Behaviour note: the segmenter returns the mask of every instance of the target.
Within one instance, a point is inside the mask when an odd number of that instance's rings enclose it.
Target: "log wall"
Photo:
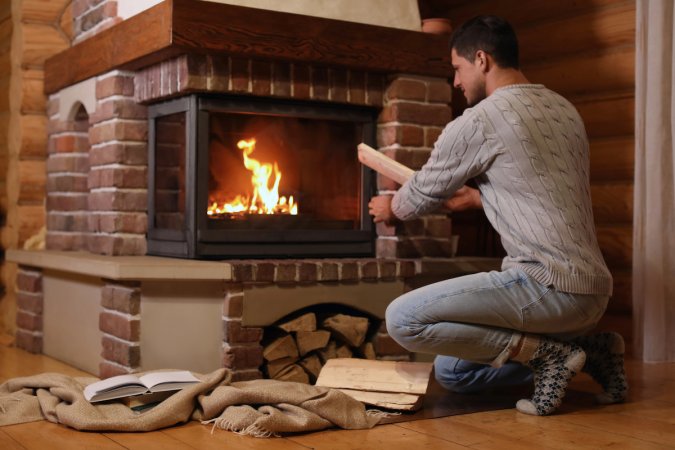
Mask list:
[[[45,216],[44,205],[46,178],[45,161],[47,146],[46,98],[43,92],[44,78],[43,65],[47,58],[70,46],[72,23],[69,5],[71,0],[6,0],[0,3],[0,206],[2,214],[1,246],[3,251],[10,248],[20,248],[32,236],[36,235],[44,225]],[[0,279],[5,288],[0,303],[0,333],[14,333],[16,301],[15,294],[16,265],[5,262],[3,256],[0,272]]]
[[[477,14],[492,14],[504,17],[512,23],[519,37],[522,69],[530,81],[543,84],[570,99],[584,119],[589,137],[591,150],[591,187],[597,233],[602,251],[615,279],[614,292],[607,314],[600,327],[618,329],[629,343],[631,332],[631,288],[634,143],[635,2],[618,0],[581,0],[573,2],[566,0],[522,0],[518,2],[499,0],[461,0],[441,13],[451,18],[455,27]]]

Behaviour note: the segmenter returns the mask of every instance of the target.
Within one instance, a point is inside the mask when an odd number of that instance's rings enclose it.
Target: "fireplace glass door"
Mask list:
[[[337,104],[282,101],[256,98],[193,96],[150,107],[151,171],[149,245],[150,253],[199,258],[369,256],[374,252],[372,223],[367,213],[367,200],[370,196],[372,173],[358,163],[356,147],[361,141],[373,145],[375,114],[374,109]]]

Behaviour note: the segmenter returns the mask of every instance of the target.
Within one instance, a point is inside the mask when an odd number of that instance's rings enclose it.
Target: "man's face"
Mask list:
[[[455,72],[454,77],[453,85],[462,91],[467,101],[468,106],[473,106],[478,103],[486,97],[486,89],[485,74],[483,70],[483,64],[478,56],[471,62],[463,57],[458,55],[454,48],[451,50],[451,61]]]

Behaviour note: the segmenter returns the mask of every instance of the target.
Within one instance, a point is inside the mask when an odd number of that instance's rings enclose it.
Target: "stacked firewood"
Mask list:
[[[333,314],[317,318],[317,314],[311,312],[266,329],[263,341],[264,372],[267,378],[308,383],[314,383],[326,361],[335,358],[360,358],[375,359],[375,352],[372,342],[367,341],[371,324],[368,318],[342,314]]]

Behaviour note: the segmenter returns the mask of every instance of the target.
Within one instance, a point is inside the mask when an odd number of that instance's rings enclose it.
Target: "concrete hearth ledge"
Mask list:
[[[148,256],[111,256],[99,255],[83,252],[39,250],[7,250],[6,257],[8,261],[27,266],[79,274],[115,280],[232,280],[232,266],[229,262],[217,261],[205,261]]]

